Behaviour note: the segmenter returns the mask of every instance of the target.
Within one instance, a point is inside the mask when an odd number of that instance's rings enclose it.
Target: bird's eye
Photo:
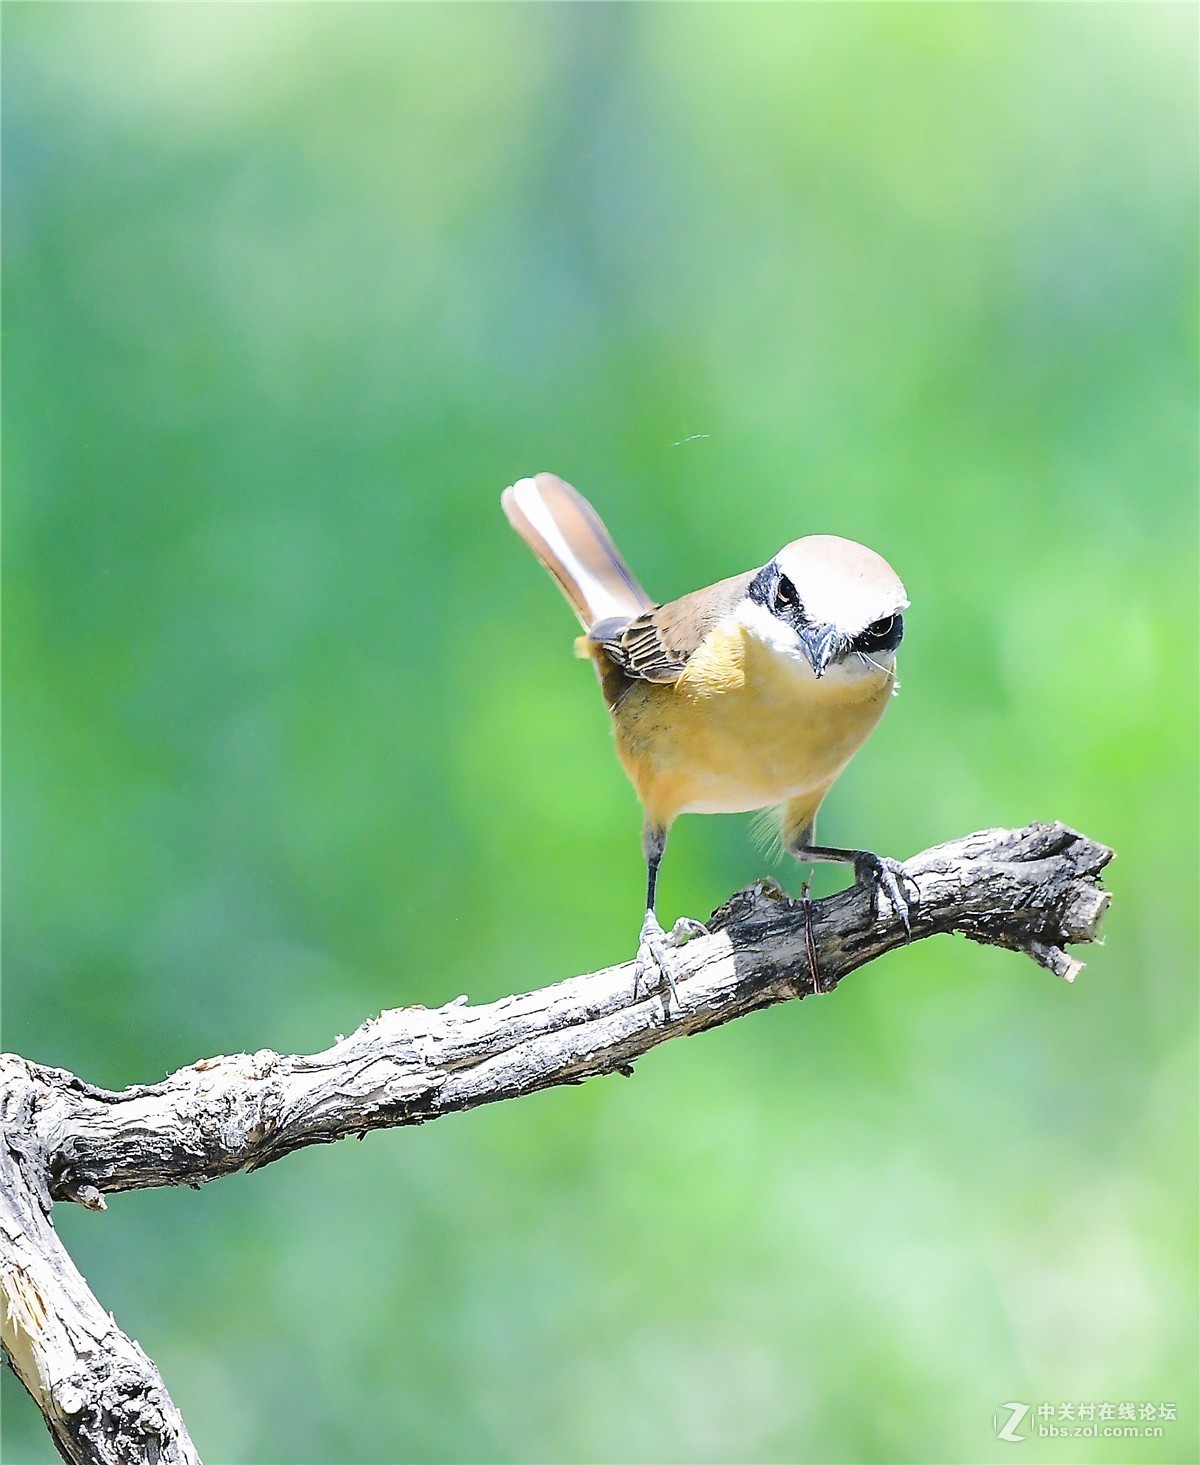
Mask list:
[[[794,611],[800,604],[799,597],[793,582],[786,576],[781,575],[775,589],[774,598],[774,609],[778,612]]]
[[[867,652],[875,650],[892,650],[898,646],[903,635],[903,619],[901,615],[895,614],[876,620],[854,639],[853,645],[855,650]]]

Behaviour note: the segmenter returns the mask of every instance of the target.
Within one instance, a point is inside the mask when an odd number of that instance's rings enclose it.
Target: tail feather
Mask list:
[[[586,631],[602,620],[627,619],[656,606],[630,572],[595,510],[573,487],[553,474],[543,473],[520,480],[502,493],[502,506],[512,525],[559,584]]]

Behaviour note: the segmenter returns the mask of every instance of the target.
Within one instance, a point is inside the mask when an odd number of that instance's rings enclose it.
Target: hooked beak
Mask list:
[[[807,626],[801,628],[798,632],[802,650],[812,666],[816,678],[820,679],[838,649],[840,639],[835,626]]]

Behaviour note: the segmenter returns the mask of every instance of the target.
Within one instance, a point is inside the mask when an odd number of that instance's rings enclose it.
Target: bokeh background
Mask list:
[[[221,1051],[319,1049],[384,1006],[493,998],[630,956],[642,911],[638,821],[567,606],[501,517],[497,495],[514,477],[549,467],[594,497],[645,584],[662,599],[758,563],[801,532],[837,532],[877,546],[901,571],[912,599],[899,700],[825,807],[823,835],[901,855],[979,827],[1058,817],[1117,847],[1106,941],[1073,989],[1014,955],[940,939],[874,964],[828,1001],[791,1005],[657,1052],[629,1083],[616,1078],[293,1158],[202,1190],[117,1196],[104,1216],[60,1206],[55,1222],[100,1298],[158,1362],[208,1462],[1185,1461],[1196,1459],[1196,8],[1187,6],[7,6],[4,61],[5,1047],[116,1087]],[[662,915],[703,914],[766,868],[743,818],[682,820],[663,870]],[[1176,1405],[1161,1439],[998,1443],[993,1418],[1005,1402]],[[31,1403],[5,1374],[4,1455],[14,1465],[55,1459]]]

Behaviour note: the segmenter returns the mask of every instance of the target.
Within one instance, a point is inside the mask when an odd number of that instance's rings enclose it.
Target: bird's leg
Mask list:
[[[639,938],[639,944],[635,965],[634,994],[636,999],[644,981],[662,993],[665,1006],[669,1012],[670,999],[678,999],[667,949],[674,935],[665,933],[655,913],[657,875],[666,844],[667,832],[664,828],[647,825],[643,833],[643,847],[647,863],[647,885],[646,912]]]
[[[901,862],[886,856],[880,856],[868,851],[844,849],[806,844],[793,844],[789,852],[802,862],[817,861],[853,864],[857,884],[874,890],[878,896],[883,895],[903,924],[907,939],[911,939],[910,912],[913,904],[904,893],[903,882],[909,878]]]

